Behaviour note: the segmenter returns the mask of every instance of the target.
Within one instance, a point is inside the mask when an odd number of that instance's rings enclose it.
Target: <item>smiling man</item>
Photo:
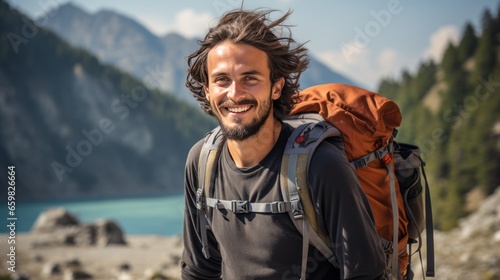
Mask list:
[[[280,168],[286,141],[294,129],[283,121],[293,107],[294,98],[298,92],[300,75],[308,65],[307,50],[284,33],[288,30],[283,24],[290,12],[272,22],[269,11],[237,11],[226,13],[200,43],[200,48],[188,58],[189,69],[186,83],[205,112],[217,119],[223,141],[219,152],[213,160],[211,177],[204,179],[202,170],[206,168],[203,147],[209,138],[201,140],[193,146],[186,161],[185,190],[184,250],[182,260],[182,279],[298,279],[307,275],[309,279],[384,279],[385,255],[378,238],[369,204],[342,150],[327,141],[321,143],[312,158],[308,175],[311,197],[321,224],[334,244],[335,262],[328,261],[313,245],[303,249],[302,235],[295,227],[286,211],[267,210],[267,206],[283,202],[279,184]],[[208,181],[213,190],[203,194],[203,187]],[[307,262],[305,266],[303,250],[307,251]]]
[[[281,76],[273,85],[270,80],[270,71],[266,53],[250,45],[244,44],[235,44],[228,40],[220,43],[208,52],[207,63],[208,84],[204,90],[224,135],[228,140],[233,159],[238,167],[248,167],[257,164],[271,150],[279,136],[282,127],[279,120],[274,118],[272,111],[272,101],[280,97],[284,81]],[[252,149],[253,145],[260,149]]]

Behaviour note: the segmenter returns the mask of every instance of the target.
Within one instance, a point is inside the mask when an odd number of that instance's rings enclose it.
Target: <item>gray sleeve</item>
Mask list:
[[[207,229],[211,257],[207,260],[202,253],[201,234],[199,226],[199,218],[196,206],[196,192],[198,184],[197,166],[202,142],[198,142],[190,151],[186,162],[184,184],[185,199],[184,222],[183,235],[184,249],[181,264],[182,279],[205,279],[221,279],[221,258],[217,243],[211,231]]]
[[[313,201],[318,207],[318,215],[324,222],[324,226],[329,233],[331,239],[334,244],[334,249],[339,261],[341,274],[341,279],[380,279],[384,273],[385,267],[385,254],[376,231],[373,215],[367,198],[360,186],[357,177],[346,159],[344,152],[331,143],[322,142],[313,156],[310,166],[309,179]]]

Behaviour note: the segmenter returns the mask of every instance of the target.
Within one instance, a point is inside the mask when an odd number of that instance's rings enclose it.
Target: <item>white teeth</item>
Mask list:
[[[229,108],[228,106],[227,110],[233,113],[239,113],[244,112],[250,109],[252,107],[250,106],[246,106],[244,107],[239,107],[233,108],[235,107]]]

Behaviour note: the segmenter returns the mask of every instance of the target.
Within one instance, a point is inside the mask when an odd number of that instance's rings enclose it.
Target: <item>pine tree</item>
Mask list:
[[[478,39],[477,38],[473,27],[471,23],[467,23],[463,33],[462,38],[458,46],[458,50],[460,61],[464,62],[473,55],[476,48]]]
[[[397,94],[399,89],[399,85],[397,81],[392,78],[386,78],[381,81],[379,86],[377,92],[383,95],[392,100],[396,101],[398,97]]]
[[[492,128],[500,125],[500,87],[496,86],[500,81],[500,7],[496,19],[487,9],[482,16],[481,27],[475,30],[471,23],[466,23],[458,45],[449,44],[439,65],[429,62],[423,62],[416,73],[403,71],[400,79],[385,79],[380,83],[379,92],[396,101],[403,115],[403,121],[397,141],[415,143],[422,149],[422,155],[427,164],[426,169],[431,176],[431,193],[433,197],[434,215],[437,229],[448,230],[456,226],[458,219],[468,214],[464,206],[466,196],[472,189],[480,187],[487,196],[500,185],[500,133]],[[422,102],[427,97],[433,97],[425,102],[438,102],[439,110],[431,112]]]
[[[496,48],[496,32],[495,23],[491,17],[490,13],[488,10],[484,13],[482,22],[483,28],[483,32],[479,39],[478,45],[475,52],[474,56],[475,64],[475,70],[471,78],[472,78],[471,83],[473,84],[481,77],[486,78],[493,73],[494,68],[497,61]]]
[[[454,125],[457,121],[450,121],[454,119],[460,109],[461,108],[457,108],[457,103],[464,99],[468,92],[467,75],[463,65],[463,60],[461,60],[458,48],[451,43],[450,43],[444,55],[440,68],[443,74],[443,79],[447,86],[447,90],[443,94],[443,102],[441,103],[442,113],[445,119],[444,120],[448,128]],[[446,112],[452,111],[451,115]]]
[[[443,72],[446,82],[451,82],[454,75],[458,68],[462,67],[462,66],[458,50],[451,42],[449,42],[446,50],[443,57],[440,67]]]
[[[482,30],[483,32],[491,26],[495,22],[491,13],[489,9],[485,9],[485,10],[483,13],[481,20]]]

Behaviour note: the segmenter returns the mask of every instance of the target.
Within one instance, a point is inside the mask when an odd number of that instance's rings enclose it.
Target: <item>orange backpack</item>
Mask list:
[[[422,186],[420,180],[420,167],[425,177],[423,166],[418,147],[412,145],[394,142],[396,129],[401,124],[402,118],[399,108],[394,102],[379,94],[357,87],[341,84],[325,84],[308,88],[300,92],[298,102],[292,111],[291,115],[300,115],[306,113],[317,113],[341,132],[347,158],[354,167],[361,186],[368,198],[375,218],[375,222],[378,234],[386,245],[391,259],[392,274],[395,278],[395,263],[399,263],[400,273],[406,274],[409,261],[407,245],[419,240],[420,234],[423,230],[424,219],[422,195]],[[432,220],[430,200],[430,195],[426,201],[427,211],[427,230],[432,234]],[[433,276],[434,272],[433,263],[428,265],[427,276]],[[432,236],[428,237],[428,245],[433,245]],[[432,255],[432,247],[427,252]],[[430,192],[426,188],[426,196]],[[427,180],[425,179],[426,187],[428,188]],[[399,253],[393,255],[394,250]],[[432,261],[433,255],[428,258]],[[391,244],[397,244],[397,248]]]
[[[301,279],[305,279],[307,262],[307,247],[310,242],[334,265],[338,265],[329,234],[322,231],[309,195],[307,177],[310,159],[320,142],[333,137],[340,139],[347,158],[355,170],[361,186],[366,194],[375,217],[375,224],[387,257],[387,274],[393,279],[412,279],[412,272],[409,263],[408,245],[418,242],[420,250],[421,245],[420,238],[424,225],[424,212],[422,194],[421,173],[424,177],[426,190],[425,216],[427,231],[427,276],[434,276],[432,221],[432,213],[428,186],[418,146],[394,142],[396,128],[401,124],[402,118],[398,106],[392,101],[379,94],[357,87],[341,84],[326,84],[307,88],[300,92],[297,103],[291,113],[290,117],[283,121],[291,125],[295,128],[288,140],[283,156],[280,179],[280,186],[284,200],[270,203],[251,203],[247,201],[228,201],[212,198],[213,190],[214,167],[224,140],[218,127],[206,136],[200,155],[199,168],[199,184],[197,194],[200,228],[205,229],[210,226],[207,215],[207,207],[225,208],[236,213],[258,212],[263,213],[288,213],[295,226],[303,234],[303,249]],[[202,230],[203,253],[209,258],[206,231]]]

